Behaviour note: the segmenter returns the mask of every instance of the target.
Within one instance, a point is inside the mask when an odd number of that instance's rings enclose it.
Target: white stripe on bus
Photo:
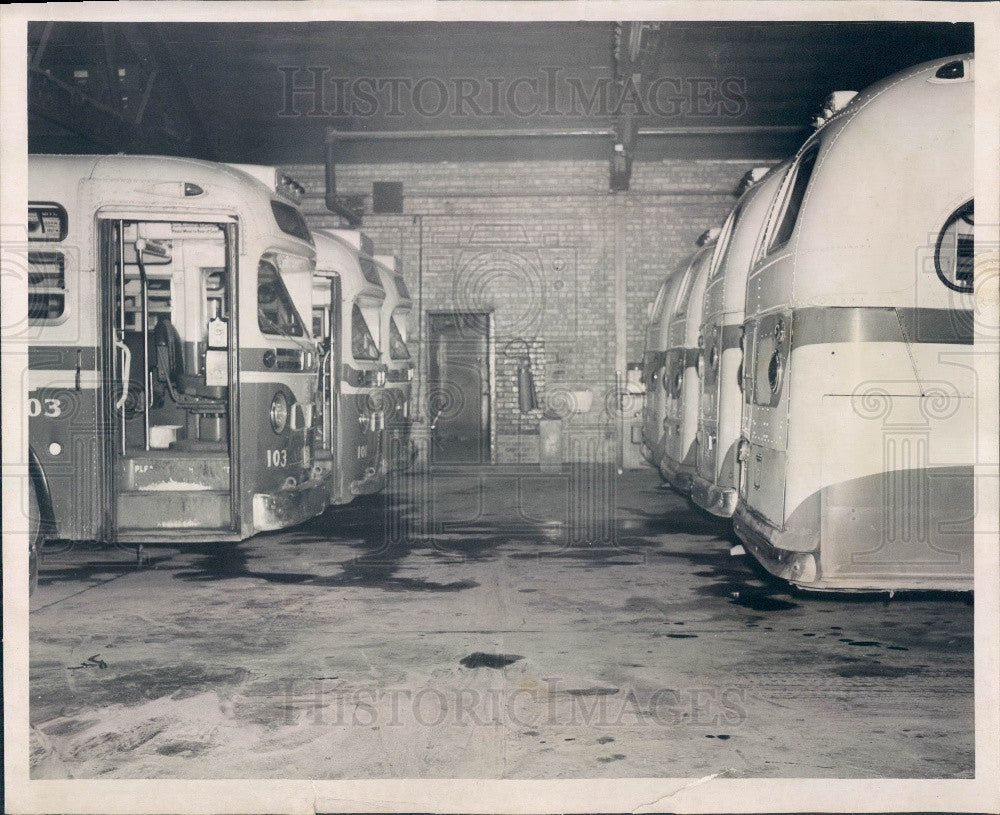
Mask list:
[[[42,389],[76,389],[78,372],[74,369],[63,370],[43,369],[29,369],[28,382],[30,391]],[[95,389],[101,386],[102,382],[101,372],[94,370],[80,370],[79,375],[79,389]]]
[[[29,371],[29,386],[32,391],[42,388],[76,388],[77,372],[73,369],[63,370],[39,369]],[[246,384],[279,384],[291,377],[313,379],[316,372],[271,372],[245,371],[240,373],[240,382]],[[80,375],[80,388],[91,389],[99,387],[102,383],[101,372],[93,370],[81,370]]]

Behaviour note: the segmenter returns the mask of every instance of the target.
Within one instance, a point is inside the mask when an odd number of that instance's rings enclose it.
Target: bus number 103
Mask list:
[[[270,449],[266,451],[267,463],[267,467],[271,468],[276,467],[286,467],[288,462],[288,456],[287,449],[278,449],[270,450]]]
[[[53,417],[59,417],[62,413],[62,403],[60,399],[54,398],[50,398],[40,399],[31,397],[27,401],[27,412],[29,417],[36,417],[40,416]]]

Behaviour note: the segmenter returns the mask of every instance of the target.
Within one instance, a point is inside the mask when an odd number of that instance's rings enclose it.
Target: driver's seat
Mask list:
[[[188,375],[184,370],[183,344],[176,329],[168,318],[160,316],[152,332],[152,340],[154,348],[154,380],[174,404],[186,411],[187,441],[200,441],[200,418],[205,417],[222,417],[227,413],[228,401],[225,395],[225,388],[214,387],[210,388],[201,384],[200,377]],[[173,446],[181,447],[184,443],[178,440]]]

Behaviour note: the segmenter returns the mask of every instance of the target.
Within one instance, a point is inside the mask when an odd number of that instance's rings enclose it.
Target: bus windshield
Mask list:
[[[258,321],[261,332],[265,334],[275,334],[293,337],[303,337],[305,332],[300,318],[274,265],[262,259],[258,268]]]
[[[373,338],[361,309],[358,304],[354,304],[352,310],[352,323],[351,332],[352,354],[355,359],[375,361],[379,360],[379,350]]]
[[[405,341],[398,327],[395,317],[390,318],[390,358],[393,360],[410,360],[410,354]]]

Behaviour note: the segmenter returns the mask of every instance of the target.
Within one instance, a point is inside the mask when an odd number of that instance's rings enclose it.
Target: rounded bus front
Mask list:
[[[972,589],[975,504],[975,380],[972,308],[973,227],[972,122],[973,93],[971,56],[924,64],[866,90],[804,143],[774,201],[747,284],[740,501],[733,520],[737,533],[768,570],[803,587],[853,590]],[[890,151],[872,149],[873,142],[894,144]]]
[[[30,222],[40,224],[31,237],[29,293],[30,369],[29,432],[49,489],[56,537],[127,541],[166,539],[233,540],[300,522],[324,509],[323,484],[314,477],[311,456],[316,354],[282,278],[301,273],[313,263],[313,248],[303,221],[277,217],[283,204],[265,185],[237,170],[192,160],[124,156],[96,157],[32,156],[29,163]]]

